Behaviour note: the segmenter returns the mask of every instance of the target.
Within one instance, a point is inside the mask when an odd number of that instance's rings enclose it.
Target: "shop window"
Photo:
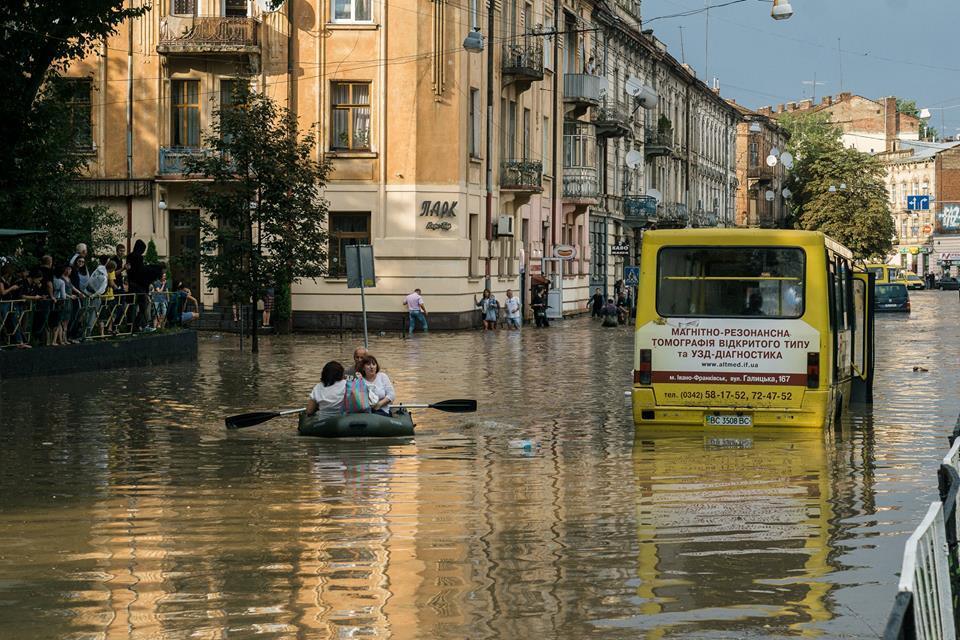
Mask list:
[[[335,278],[345,278],[347,273],[346,268],[346,252],[348,246],[360,244],[370,244],[371,240],[370,229],[370,212],[356,212],[346,213],[330,212],[328,237],[329,241],[328,257],[329,265],[328,276]]]

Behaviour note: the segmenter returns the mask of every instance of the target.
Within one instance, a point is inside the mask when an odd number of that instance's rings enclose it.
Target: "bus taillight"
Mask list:
[[[639,362],[638,367],[634,372],[634,384],[651,385],[652,359],[652,353],[650,349],[641,349],[639,352]]]
[[[813,389],[818,388],[820,383],[820,373],[819,352],[808,352],[807,357],[807,387]]]

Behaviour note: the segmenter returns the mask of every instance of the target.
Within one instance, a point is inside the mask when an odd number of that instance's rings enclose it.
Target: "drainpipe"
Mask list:
[[[127,66],[127,94],[126,117],[126,176],[129,182],[133,177],[133,71],[134,67],[133,60],[133,22],[127,21],[128,39]],[[126,232],[126,243],[127,251],[131,251],[133,206],[133,199],[129,191],[131,184],[127,183],[128,194],[126,198],[127,217]]]
[[[488,32],[487,63],[487,88],[486,173],[486,200],[485,205],[487,252],[485,260],[485,288],[491,289],[491,265],[493,241],[493,137],[494,115],[494,73],[495,19],[494,15],[495,5],[495,0],[488,0],[488,21],[487,28]]]
[[[552,125],[552,154],[551,169],[553,178],[551,186],[551,245],[557,245],[558,222],[560,218],[558,208],[558,181],[562,179],[557,163],[559,155],[558,142],[558,121],[559,115],[558,102],[562,99],[559,93],[559,81],[561,65],[559,59],[559,36],[555,35],[553,39],[553,58],[555,69],[553,76]],[[559,0],[554,0],[554,33],[560,33],[560,26],[561,5]],[[547,255],[546,246],[544,246],[543,256]]]

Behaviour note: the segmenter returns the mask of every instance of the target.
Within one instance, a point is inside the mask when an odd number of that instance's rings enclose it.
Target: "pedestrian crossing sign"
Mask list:
[[[626,286],[635,287],[639,285],[640,268],[636,266],[629,266],[624,268],[624,282]]]

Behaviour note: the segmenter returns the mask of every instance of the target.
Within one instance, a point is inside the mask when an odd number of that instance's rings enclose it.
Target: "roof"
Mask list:
[[[932,160],[935,156],[941,152],[955,147],[960,146],[960,142],[944,142],[942,143],[910,140],[899,140],[899,152],[912,151],[912,155],[883,160],[886,164],[905,163],[909,163]]]
[[[833,250],[847,257],[853,256],[848,249],[820,231],[734,228],[708,228],[706,229],[678,229],[646,231],[643,236],[644,242],[659,246],[671,244],[689,245],[694,244],[704,244],[710,246],[748,246],[752,245],[763,246],[790,246],[812,248],[827,246]]]
[[[46,235],[48,232],[44,230],[13,229],[0,229],[0,238],[14,238],[35,235]]]

